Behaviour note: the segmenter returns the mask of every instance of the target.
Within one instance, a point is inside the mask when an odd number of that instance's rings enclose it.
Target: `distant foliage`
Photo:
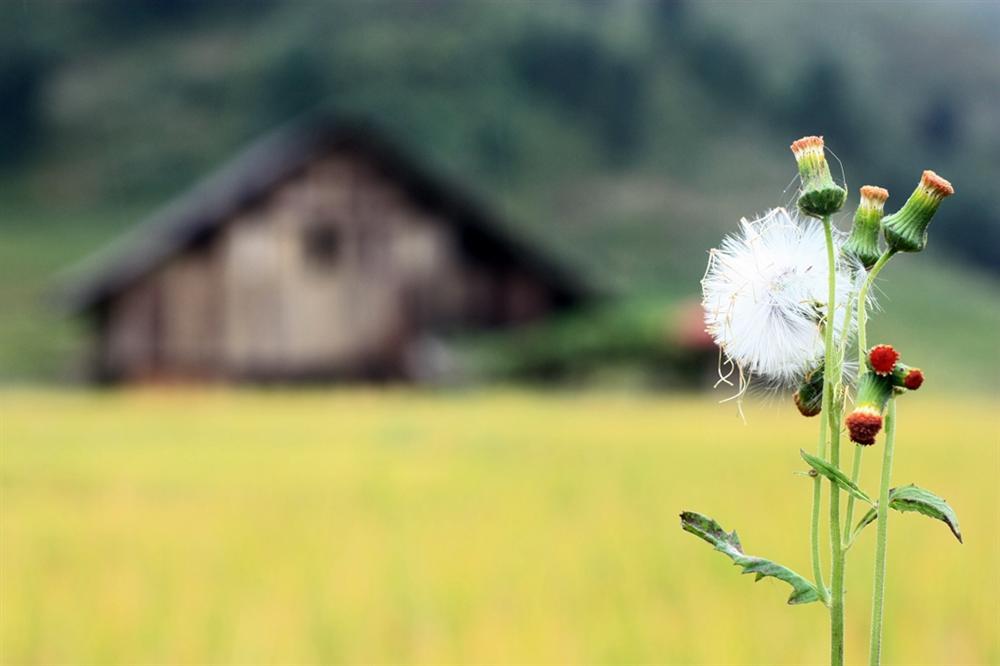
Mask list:
[[[614,165],[623,165],[635,159],[639,153],[643,137],[647,82],[641,64],[609,51],[593,34],[559,28],[535,28],[524,35],[512,54],[515,71],[530,93],[547,100],[568,116],[581,117],[588,121],[610,163]]]
[[[38,143],[41,137],[43,123],[42,119],[41,96],[46,68],[41,56],[26,50],[18,52],[4,54],[0,52],[0,124],[0,165],[15,164],[26,158]]]
[[[530,199],[540,184],[559,180],[619,178],[625,169],[665,180],[690,180],[699,197],[715,172],[726,171],[719,128],[762,140],[784,141],[820,128],[843,158],[879,173],[892,193],[907,191],[910,175],[880,156],[889,141],[897,164],[923,163],[932,155],[948,160],[940,167],[964,186],[940,223],[956,231],[943,241],[987,268],[1000,266],[1000,245],[972,241],[1000,227],[1000,205],[987,195],[1000,172],[988,151],[1000,141],[1000,131],[989,117],[996,74],[980,66],[996,49],[969,29],[970,47],[948,51],[946,67],[921,70],[900,55],[899,43],[913,44],[936,18],[917,12],[909,25],[892,22],[892,31],[850,32],[851,49],[807,39],[772,6],[727,5],[725,10],[689,0],[651,0],[636,3],[551,0],[544,3],[394,2],[278,2],[274,0],[98,0],[85,3],[17,2],[0,3],[0,161],[10,165],[40,157],[30,177],[56,170],[69,190],[111,188],[133,198],[160,198],[178,189],[256,135],[321,102],[382,121],[468,172],[512,185],[512,197]],[[905,91],[906,113],[885,113],[879,91],[887,88],[889,75],[899,78],[895,97]],[[884,11],[866,4],[850,22],[830,14],[831,30],[846,30]],[[654,268],[641,241],[623,253]],[[859,53],[878,53],[886,67],[861,67]],[[59,149],[41,155],[40,146],[57,130]],[[966,8],[956,24],[969,28],[980,10]],[[771,12],[770,20],[740,21],[752,13]],[[48,86],[50,75],[66,85]],[[108,149],[93,153],[95,140]]]
[[[260,125],[264,128],[279,124],[320,104],[329,93],[327,86],[327,66],[313,53],[303,48],[293,48],[274,61],[263,75],[258,92]]]
[[[202,17],[207,13],[215,11],[224,12],[232,10],[249,11],[262,9],[272,4],[272,0],[242,0],[237,3],[230,0],[98,0],[92,3],[92,11],[96,19],[96,23],[107,31],[117,33],[126,29],[145,28],[167,28]]]
[[[793,135],[808,133],[809,128],[822,127],[824,134],[844,152],[853,156],[863,138],[855,113],[856,104],[841,65],[834,58],[823,55],[817,58],[803,68],[787,99],[784,116]]]
[[[728,36],[714,32],[709,32],[690,38],[683,45],[683,55],[689,69],[706,90],[710,91],[712,95],[727,102],[738,102],[743,108],[754,105],[763,89],[753,53]]]
[[[938,94],[932,99],[923,113],[918,125],[919,138],[935,150],[948,154],[952,153],[956,148],[960,140],[961,128],[961,113],[953,95],[947,94]]]

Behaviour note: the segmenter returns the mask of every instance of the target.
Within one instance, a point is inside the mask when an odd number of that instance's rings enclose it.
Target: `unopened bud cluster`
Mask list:
[[[858,260],[866,269],[870,269],[882,254],[879,244],[879,231],[883,234],[890,252],[919,252],[926,246],[927,229],[942,200],[955,192],[950,182],[930,170],[925,170],[916,189],[900,210],[883,218],[884,206],[889,194],[885,188],[867,185],[860,189],[861,197],[850,236],[842,247],[843,253]],[[797,162],[801,183],[798,206],[803,213],[816,217],[825,217],[840,210],[846,199],[846,190],[833,180],[826,157],[823,137],[807,136],[792,142],[791,149]]]
[[[851,440],[858,444],[867,446],[875,443],[875,437],[882,430],[885,407],[894,390],[916,390],[923,384],[923,375],[919,368],[914,368],[899,362],[899,353],[890,345],[882,345],[872,347],[867,356],[867,366],[859,380],[854,409],[845,417],[845,423],[849,431]]]

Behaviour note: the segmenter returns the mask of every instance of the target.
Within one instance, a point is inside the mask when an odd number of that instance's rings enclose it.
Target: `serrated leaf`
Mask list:
[[[932,493],[915,485],[911,484],[890,491],[890,507],[901,512],[917,512],[945,523],[960,543],[963,541],[956,514],[946,501]]]
[[[889,507],[901,512],[917,512],[944,522],[961,544],[963,541],[957,517],[953,509],[948,505],[946,501],[932,493],[915,485],[911,485],[890,489],[889,496]],[[877,519],[877,508],[872,508],[862,518],[855,529],[855,534]]]
[[[841,471],[825,461],[800,449],[800,453],[803,459],[818,473],[836,483],[839,487],[860,500],[873,505],[875,502]]]
[[[704,515],[693,512],[684,512],[680,515],[682,528],[713,545],[715,549],[730,557],[736,564],[742,567],[744,573],[755,573],[755,581],[765,577],[773,577],[792,585],[793,591],[788,600],[788,604],[802,604],[820,600],[821,596],[814,585],[802,576],[785,567],[763,558],[746,555],[735,531],[728,533],[714,520]]]

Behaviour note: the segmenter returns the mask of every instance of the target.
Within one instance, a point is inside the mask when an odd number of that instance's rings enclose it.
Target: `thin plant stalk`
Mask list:
[[[828,420],[830,464],[839,469],[839,410],[835,406],[837,402],[833,396],[834,387],[840,384],[841,367],[836,355],[834,340],[836,285],[836,260],[831,221],[828,215],[823,218],[828,264],[828,286],[827,321],[824,332],[825,356],[823,393],[824,411]],[[830,536],[832,563],[830,612],[831,616],[831,666],[842,666],[844,655],[844,553],[841,542],[840,496],[838,484],[831,480],[830,487]]]
[[[884,600],[888,531],[889,493],[896,426],[896,413],[895,396],[889,399],[885,426],[886,433],[882,466],[880,491],[877,509],[877,526],[876,553],[869,662],[870,666],[877,666],[880,662],[884,616]]]
[[[844,535],[850,535],[848,539],[843,545],[844,550],[849,549],[853,542],[853,536],[852,529],[854,509],[854,496],[849,494],[847,502],[846,513],[844,523]],[[860,444],[854,446],[851,480],[857,485],[860,475],[863,448]]]
[[[814,581],[825,605],[830,606],[830,597],[824,581],[820,551],[820,522],[822,479],[817,473],[813,480],[813,494],[811,520],[811,556],[813,569]],[[826,456],[827,423],[825,419],[820,419],[820,427],[818,447],[818,457],[825,460]]]
[[[814,479],[811,530],[811,548],[814,580],[822,598],[823,603],[828,607],[830,606],[830,592],[824,581],[820,551],[820,539],[819,535],[820,523],[821,501],[822,480],[817,474]],[[818,457],[827,460],[827,443],[828,419],[821,416],[818,446]],[[840,352],[840,358],[844,358],[844,349],[851,308],[849,300],[842,332],[842,344]],[[824,382],[826,377],[824,369]]]
[[[860,290],[857,305],[858,355],[859,371],[864,367],[867,351],[866,328],[867,304],[868,292],[878,274],[895,253],[892,249],[884,252],[872,267]]]
[[[865,366],[867,350],[867,302],[869,289],[877,276],[895,253],[891,250],[887,250],[879,258],[870,270],[860,290],[857,305],[858,357],[858,373],[862,371]],[[855,498],[852,494],[847,500],[845,527],[846,533],[852,534],[852,538],[844,545],[845,549],[850,547],[853,537],[851,529],[853,519]],[[859,481],[863,450],[863,447],[856,445],[854,449],[853,467],[851,479],[856,485]]]

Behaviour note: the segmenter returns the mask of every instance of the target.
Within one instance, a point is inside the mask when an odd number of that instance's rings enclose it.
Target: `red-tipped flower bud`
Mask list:
[[[843,254],[857,258],[867,270],[876,263],[881,254],[878,243],[880,227],[883,214],[884,205],[889,195],[888,191],[883,188],[874,186],[863,186],[860,190],[861,198],[860,203],[855,215],[851,235],[842,247]]]
[[[882,428],[883,418],[880,412],[870,407],[857,407],[845,419],[852,441],[860,445],[869,446],[875,444],[875,438]]]
[[[889,196],[889,192],[885,188],[869,185],[860,187],[860,194],[861,198],[860,207],[872,208],[881,211]]]
[[[805,214],[817,217],[823,217],[839,211],[846,199],[847,191],[834,182],[825,155],[823,138],[818,136],[809,136],[798,139],[790,145],[797,162],[801,181],[801,189],[797,205]]]
[[[851,440],[861,445],[872,445],[875,441],[875,437],[881,429],[883,421],[882,414],[893,390],[892,384],[888,377],[884,377],[869,371],[864,373],[859,380],[855,409],[846,416],[845,423],[848,428]]]
[[[889,375],[893,370],[900,356],[898,352],[890,345],[884,344],[880,344],[871,348],[868,355],[869,364],[873,372],[879,375],[884,376]]]
[[[893,385],[898,387],[902,387],[912,391],[920,388],[924,381],[924,376],[922,372],[919,368],[911,367],[901,363],[897,363],[890,377]]]
[[[901,209],[895,213],[884,218],[882,222],[883,230],[886,241],[892,250],[904,252],[920,252],[926,245],[927,234],[926,230],[942,200],[955,193],[951,183],[930,170],[925,170],[922,175],[920,183]]]

